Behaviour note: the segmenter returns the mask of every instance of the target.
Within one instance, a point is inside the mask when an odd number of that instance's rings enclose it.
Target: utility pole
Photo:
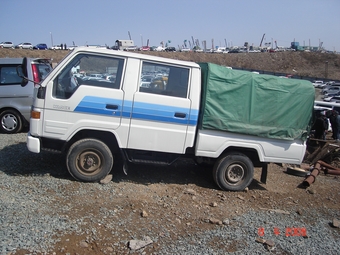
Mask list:
[[[53,39],[52,32],[50,32],[51,40],[51,47],[53,47]]]

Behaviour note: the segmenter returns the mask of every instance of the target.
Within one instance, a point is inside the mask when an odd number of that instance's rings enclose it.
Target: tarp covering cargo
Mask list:
[[[265,137],[290,140],[299,139],[305,140],[310,127],[313,109],[315,90],[313,86],[309,81],[296,79],[283,78],[270,75],[262,75],[246,71],[234,70],[225,67],[210,63],[199,63],[202,70],[202,92],[201,111],[199,129],[207,129],[220,130]]]

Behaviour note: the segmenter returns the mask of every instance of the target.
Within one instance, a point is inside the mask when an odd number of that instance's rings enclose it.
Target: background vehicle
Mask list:
[[[50,48],[52,50],[61,50],[62,49],[60,45],[55,45]]]
[[[42,50],[47,50],[48,48],[46,44],[42,43],[38,44],[33,47],[33,49]]]
[[[337,88],[335,87],[340,87],[340,83],[330,82],[332,83],[329,83],[326,85],[322,87],[322,94],[324,94],[329,93],[327,92],[331,89]]]
[[[13,48],[14,50],[14,44],[11,42],[1,42],[0,44],[0,48]]]
[[[319,80],[316,80],[312,83],[314,87],[318,88],[322,88],[326,85],[323,81]]]
[[[31,43],[27,42],[23,43],[21,43],[15,46],[15,48],[22,49],[33,49],[33,45]]]
[[[214,53],[222,53],[226,52],[226,48],[224,47],[218,47],[215,51],[214,49]]]
[[[111,49],[116,50],[123,50],[129,47],[135,47],[134,41],[132,40],[116,40],[115,43],[115,45],[111,47]]]
[[[162,46],[157,46],[159,47],[155,47],[154,46],[153,51],[157,51],[161,52],[165,51],[165,48]]]
[[[182,48],[181,47],[180,52],[189,52],[192,50],[188,48]]]
[[[335,95],[339,93],[340,93],[340,86],[333,86],[328,89],[323,91],[324,96],[326,97],[331,95]]]
[[[124,51],[137,51],[137,46],[133,45],[134,46],[129,46],[124,48]]]
[[[330,100],[330,102],[340,103],[340,96],[333,96]]]
[[[150,47],[148,46],[143,46],[138,49],[141,51],[150,51]]]
[[[174,47],[167,47],[166,46],[165,51],[170,52],[176,52],[176,48]]]
[[[197,63],[128,52],[84,47],[78,47],[63,59],[44,80],[35,95],[30,122],[30,129],[27,139],[27,148],[37,154],[43,149],[66,152],[66,164],[69,172],[75,179],[83,181],[99,181],[106,177],[113,167],[114,157],[122,157],[124,164],[123,170],[127,173],[128,163],[145,164],[170,165],[180,157],[194,158],[198,163],[213,164],[213,179],[222,190],[242,190],[250,184],[254,175],[254,166],[263,168],[264,173],[268,162],[300,164],[305,154],[307,137],[312,116],[315,90],[311,83],[305,80],[283,79],[273,76],[235,70],[209,63]],[[75,69],[98,74],[108,73],[117,78],[110,83],[99,80],[78,80],[75,87],[70,88],[71,78],[70,71]],[[155,75],[150,84],[143,84],[143,78],[147,79],[146,75]]]
[[[26,68],[27,70],[28,83],[24,88],[20,85],[22,80],[17,73],[17,66],[22,64],[23,58],[0,58],[0,132],[6,133],[10,134],[20,132],[22,128],[28,124],[30,115],[31,106],[33,102],[34,83],[40,83],[52,69],[48,59],[28,59]]]

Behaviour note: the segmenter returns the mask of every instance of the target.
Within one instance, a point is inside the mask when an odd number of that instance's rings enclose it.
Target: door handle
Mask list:
[[[106,106],[107,109],[116,110],[118,109],[118,105],[114,105],[108,104]]]
[[[174,116],[178,118],[185,118],[186,117],[186,113],[182,113],[176,112]]]

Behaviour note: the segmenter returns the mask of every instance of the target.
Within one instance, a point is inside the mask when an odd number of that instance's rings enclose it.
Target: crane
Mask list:
[[[265,34],[266,33],[264,33],[261,40],[259,48],[260,47],[262,46],[263,39],[264,41]]]

